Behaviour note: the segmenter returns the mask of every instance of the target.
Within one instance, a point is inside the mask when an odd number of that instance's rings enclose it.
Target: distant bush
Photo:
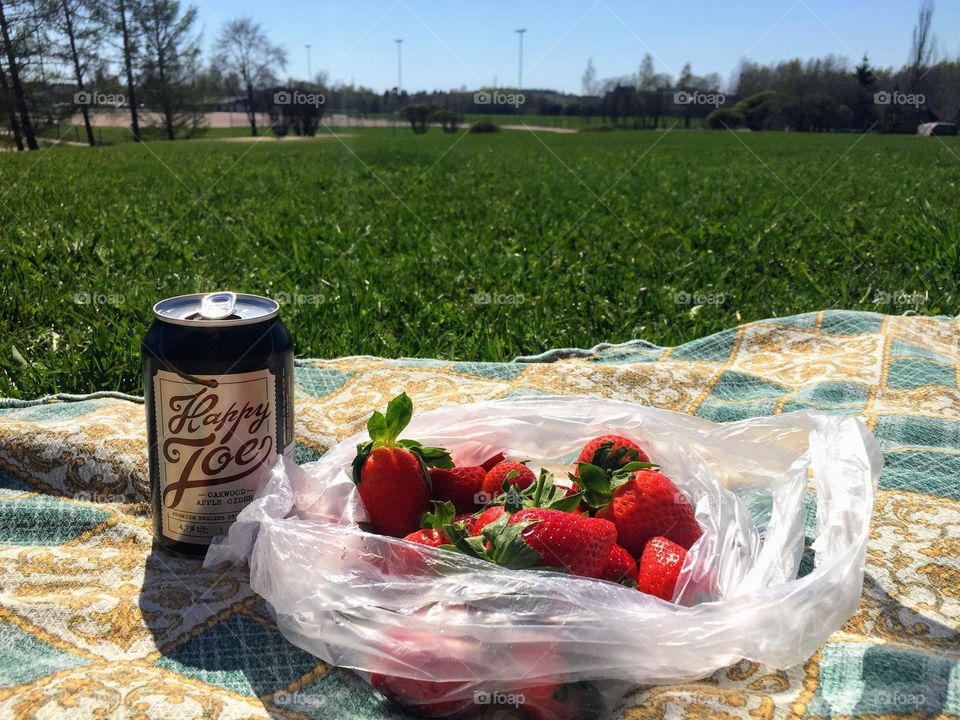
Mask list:
[[[324,114],[326,97],[321,87],[303,83],[295,83],[291,85],[273,88],[269,111],[272,132],[280,138],[292,133],[298,136],[313,137],[319,128]]]
[[[742,114],[746,127],[752,130],[758,130],[767,129],[774,109],[774,104],[777,94],[773,91],[761,91],[741,100],[734,105],[733,111]]]
[[[414,133],[421,134],[428,132],[430,120],[439,109],[435,106],[427,104],[411,104],[403,108],[401,112],[404,117],[408,120]]]
[[[499,125],[488,121],[473,123],[469,130],[470,133],[495,133],[500,131]]]
[[[431,116],[431,121],[440,123],[444,133],[453,133],[457,132],[459,124],[462,120],[461,116],[454,112],[449,111],[445,109],[437,109]]]
[[[711,129],[738,129],[746,127],[746,121],[743,114],[735,110],[722,108],[712,111],[705,119],[705,125]]]

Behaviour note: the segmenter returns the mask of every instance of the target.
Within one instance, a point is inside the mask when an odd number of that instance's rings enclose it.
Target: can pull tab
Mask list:
[[[236,293],[232,292],[217,292],[204,295],[201,300],[201,306],[199,312],[201,318],[209,320],[217,320],[227,318],[233,314],[236,301]]]

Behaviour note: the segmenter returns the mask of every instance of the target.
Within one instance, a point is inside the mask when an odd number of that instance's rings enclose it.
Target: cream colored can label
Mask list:
[[[224,534],[237,515],[254,497],[256,489],[270,471],[277,454],[276,391],[274,375],[266,369],[242,374],[214,376],[196,376],[195,380],[208,381],[210,385],[193,382],[172,372],[158,371],[154,379],[162,532],[169,539],[197,544],[209,544],[213,537]]]

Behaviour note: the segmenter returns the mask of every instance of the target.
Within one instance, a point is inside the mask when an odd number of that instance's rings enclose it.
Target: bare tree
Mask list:
[[[258,135],[256,119],[257,109],[257,90],[272,83],[274,77],[273,68],[285,69],[287,61],[286,53],[283,48],[272,44],[261,26],[249,18],[243,17],[227,22],[223,27],[215,47],[216,56],[214,61],[222,72],[233,75],[241,83],[246,99],[246,110],[253,137]]]
[[[92,56],[95,51],[91,44],[98,29],[89,25],[87,17],[83,14],[85,10],[82,3],[77,0],[60,0],[60,23],[68,44],[65,60],[72,66],[78,93],[83,94],[86,90],[84,81],[85,69],[87,62]],[[95,140],[90,118],[88,103],[81,103],[80,108],[84,123],[88,144],[94,146]]]
[[[124,74],[127,82],[127,101],[129,106],[131,118],[131,132],[135,142],[141,142],[141,137],[135,79],[134,74],[136,65],[138,50],[136,39],[133,33],[133,29],[128,17],[130,11],[136,11],[139,0],[114,0],[107,0],[106,4],[101,8],[107,21],[116,27],[120,34],[121,50]]]
[[[917,84],[933,60],[935,39],[932,32],[932,21],[934,9],[933,0],[921,0],[921,3],[916,24],[913,29],[909,65],[911,89],[915,91]]]
[[[163,118],[164,130],[169,140],[175,139],[181,113],[186,110],[193,77],[196,73],[199,50],[192,28],[196,17],[196,8],[190,8],[181,14],[179,0],[146,0],[138,6],[135,14],[144,39],[144,87],[159,107]]]
[[[4,46],[16,110],[19,115],[19,124],[29,150],[39,150],[28,108],[23,84],[21,80],[19,60],[14,44],[11,37],[10,26],[5,11],[3,0],[0,0],[0,38]]]
[[[4,71],[2,61],[0,61],[0,93],[1,91],[0,100],[8,117],[10,128],[18,151],[24,151],[23,141],[17,117],[16,106],[10,90],[6,75]]]

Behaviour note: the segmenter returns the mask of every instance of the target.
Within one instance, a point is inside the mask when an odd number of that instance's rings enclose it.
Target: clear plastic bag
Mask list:
[[[436,684],[429,708],[421,704],[417,711],[439,715],[490,698],[521,699],[526,688],[591,681],[609,705],[632,685],[678,682],[702,677],[744,658],[781,668],[805,661],[856,609],[861,590],[867,537],[882,456],[870,432],[855,418],[800,412],[722,424],[614,400],[539,396],[456,406],[415,415],[404,436],[449,449],[458,464],[477,463],[498,451],[532,460],[531,465],[565,470],[588,439],[610,431],[635,438],[692,503],[704,534],[687,554],[672,604],[610,582],[548,572],[507,570],[483,561],[362,531],[357,523],[367,519],[350,476],[350,463],[365,432],[342,442],[320,459],[301,468],[278,462],[269,481],[223,539],[211,546],[205,564],[249,561],[251,587],[269,603],[285,638],[333,665]],[[809,488],[816,493],[815,567],[808,575],[796,577],[804,547],[805,498]]]

